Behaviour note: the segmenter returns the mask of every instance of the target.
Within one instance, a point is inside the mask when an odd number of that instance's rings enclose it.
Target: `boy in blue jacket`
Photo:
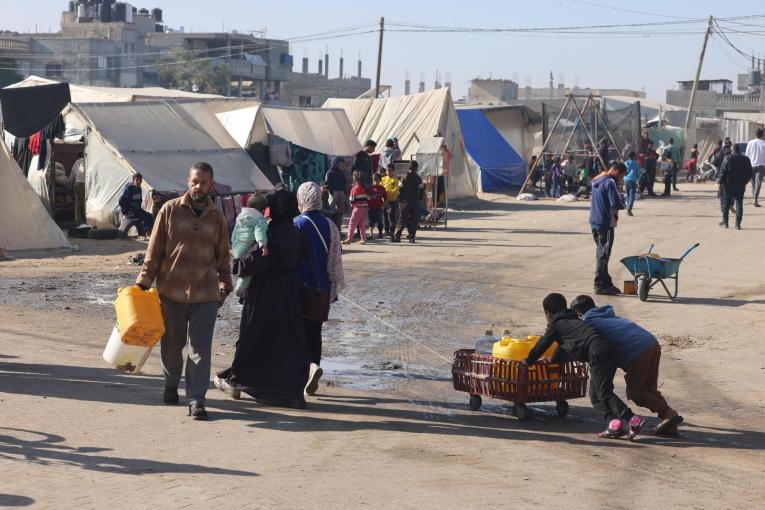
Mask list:
[[[625,164],[618,162],[612,162],[611,169],[603,172],[592,180],[591,205],[589,219],[596,248],[596,275],[594,281],[594,289],[596,294],[607,295],[614,295],[622,293],[614,286],[611,277],[608,272],[608,265],[614,241],[614,232],[618,219],[618,211],[625,208],[619,194],[616,183],[618,179],[624,176],[627,170]]]
[[[611,304],[597,307],[591,297],[580,294],[571,304],[571,308],[582,320],[601,332],[612,346],[618,365],[625,373],[626,391],[627,397],[638,405],[649,409],[658,415],[660,422],[653,430],[654,435],[673,437],[679,436],[677,427],[684,419],[670,407],[658,389],[658,378],[661,353],[661,348],[654,335],[638,325],[616,315]]]

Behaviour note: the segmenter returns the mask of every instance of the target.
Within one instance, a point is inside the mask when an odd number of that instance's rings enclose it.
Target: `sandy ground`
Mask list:
[[[505,402],[487,400],[479,413],[467,409],[467,395],[452,390],[448,361],[455,349],[469,346],[487,327],[511,329],[515,336],[542,332],[541,300],[547,292],[560,291],[570,298],[591,291],[594,246],[587,229],[587,203],[520,203],[509,197],[487,196],[450,215],[449,229],[423,232],[416,246],[375,242],[349,249],[344,259],[349,284],[345,300],[334,307],[325,331],[326,374],[318,395],[305,411],[284,410],[228,400],[214,389],[208,394],[211,422],[192,422],[181,408],[161,405],[162,379],[156,352],[140,377],[123,375],[105,365],[100,356],[114,319],[110,302],[117,287],[130,284],[137,271],[126,259],[146,246],[136,241],[82,241],[76,253],[17,254],[17,259],[0,265],[0,505],[50,508],[179,508],[204,504],[250,508],[477,508],[486,505],[503,508],[553,507],[582,508],[762,508],[765,435],[765,348],[762,343],[765,302],[762,257],[765,252],[765,214],[747,204],[743,231],[719,229],[717,201],[710,185],[683,185],[676,199],[638,201],[635,218],[621,218],[610,271],[618,283],[630,277],[618,259],[645,251],[651,242],[663,256],[678,256],[695,241],[702,244],[681,266],[680,297],[673,304],[656,293],[645,304],[630,296],[599,300],[653,331],[664,345],[661,390],[686,419],[681,440],[642,436],[635,442],[596,440],[601,424],[585,398],[571,401],[571,415],[560,420],[548,404],[536,405],[537,418],[524,422],[512,417]],[[231,362],[240,306],[232,300],[222,309],[216,333],[214,367]]]

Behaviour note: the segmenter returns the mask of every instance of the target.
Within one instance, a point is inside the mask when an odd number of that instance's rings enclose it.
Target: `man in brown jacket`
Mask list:
[[[208,195],[214,186],[213,169],[208,163],[201,162],[193,165],[189,172],[187,193],[163,205],[156,218],[142,270],[135,283],[146,291],[156,279],[166,331],[161,340],[161,359],[165,379],[164,400],[166,404],[179,404],[178,388],[183,368],[182,350],[188,343],[188,356],[186,364],[186,392],[190,416],[197,420],[206,420],[205,397],[209,384],[211,367],[211,348],[217,311],[231,291],[229,230],[225,217]]]

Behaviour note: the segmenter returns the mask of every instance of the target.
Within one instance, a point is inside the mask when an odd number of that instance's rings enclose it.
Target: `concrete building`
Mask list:
[[[518,99],[518,84],[511,80],[501,79],[484,79],[476,78],[471,81],[468,93],[468,99],[470,103],[493,104],[504,103]]]
[[[328,78],[329,57],[327,54],[324,60],[318,60],[318,69],[316,73],[309,72],[309,58],[303,58],[300,73],[293,72],[287,84],[287,93],[288,101],[291,106],[312,107],[320,107],[329,98],[356,98],[369,91],[372,87],[371,79],[361,77],[361,60],[358,64],[356,76],[349,76],[344,73],[344,61],[342,57],[338,60],[338,78]]]
[[[224,93],[231,95],[255,96],[265,99],[280,100],[283,84],[291,77],[292,61],[287,41],[259,38],[247,34],[229,33],[187,33],[182,30],[174,31],[165,26],[162,9],[138,9],[126,3],[109,0],[80,0],[69,3],[69,9],[61,14],[61,30],[57,33],[20,34],[3,33],[0,53],[11,53],[10,45],[26,48],[23,52],[15,51],[20,75],[32,74],[88,86],[121,87],[139,87],[160,85],[156,63],[171,56],[174,51],[183,51],[198,58],[210,58],[213,63],[226,65],[231,79],[228,89]]]
[[[748,81],[746,88],[747,92],[738,94],[733,92],[733,81],[726,79],[713,79],[711,80],[700,80],[694,104],[694,111],[697,115],[705,117],[724,117],[726,113],[743,113],[748,112],[752,113],[765,112],[765,94],[760,93],[760,83],[751,86]],[[666,90],[666,103],[673,105],[687,108],[689,104],[693,81],[678,81],[678,90]],[[739,91],[743,84],[739,83]]]

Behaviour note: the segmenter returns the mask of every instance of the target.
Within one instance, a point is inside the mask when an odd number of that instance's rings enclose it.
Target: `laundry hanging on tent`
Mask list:
[[[296,145],[292,145],[292,157],[293,163],[288,172],[284,172],[285,185],[289,191],[295,192],[300,185],[306,182],[313,182],[319,184],[324,180],[328,167],[327,158],[325,154],[319,153]]]
[[[271,164],[274,165],[285,167],[292,165],[293,161],[292,152],[292,144],[278,136],[271,134],[268,135],[269,149],[269,153]]]
[[[58,84],[30,87],[23,87],[8,89],[0,89],[0,105],[2,105],[4,129],[18,137],[26,138],[52,124],[63,110],[71,101],[70,91],[68,82]]]

